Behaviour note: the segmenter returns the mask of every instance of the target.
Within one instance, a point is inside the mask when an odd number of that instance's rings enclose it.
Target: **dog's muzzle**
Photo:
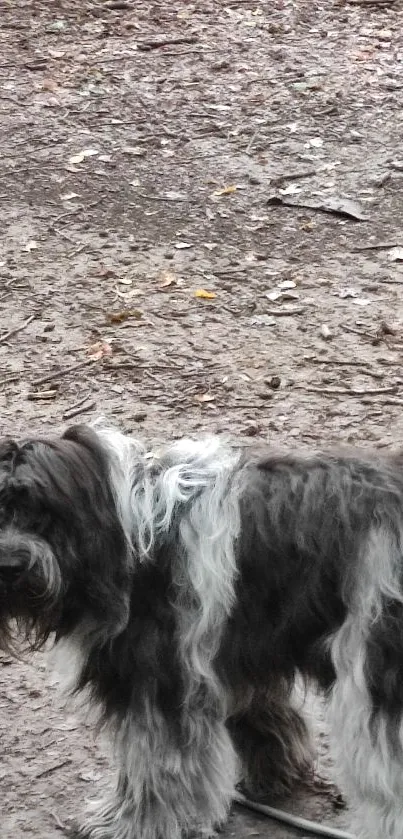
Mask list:
[[[20,532],[12,528],[8,528],[0,534],[0,591],[6,591],[10,592],[23,588],[44,596],[57,596],[61,581],[58,563],[50,547],[47,542],[35,536]]]

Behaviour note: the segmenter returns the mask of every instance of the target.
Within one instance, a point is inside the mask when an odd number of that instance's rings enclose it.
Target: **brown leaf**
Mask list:
[[[195,297],[200,299],[211,300],[216,298],[216,294],[214,292],[210,292],[204,289],[197,289],[194,294],[195,294]]]
[[[220,197],[218,196],[223,196],[235,193],[237,190],[237,186],[235,185],[228,185],[228,186],[218,189],[213,192],[213,196]]]
[[[122,323],[131,318],[139,320],[143,317],[143,313],[138,309],[125,309],[118,312],[107,313],[106,318],[109,324],[118,324]]]
[[[108,342],[98,341],[87,348],[87,353],[89,358],[93,360],[99,360],[105,357],[112,355],[112,347]]]
[[[176,278],[175,276],[172,272],[166,271],[162,273],[161,277],[161,281],[159,285],[159,289],[164,289],[176,284]]]
[[[205,394],[196,394],[194,397],[195,401],[196,401],[202,404],[211,402],[215,400],[215,396],[212,396],[214,395],[207,393],[203,393]]]

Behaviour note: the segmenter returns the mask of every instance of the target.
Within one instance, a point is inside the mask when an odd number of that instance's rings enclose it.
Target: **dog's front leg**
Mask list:
[[[140,716],[128,715],[119,728],[116,739],[117,757],[120,765],[118,786],[110,799],[94,806],[94,812],[77,836],[87,839],[182,839],[187,836],[212,837],[216,827],[226,821],[235,785],[236,756],[224,723],[216,714],[201,707],[181,709],[179,720],[168,719],[147,699]]]

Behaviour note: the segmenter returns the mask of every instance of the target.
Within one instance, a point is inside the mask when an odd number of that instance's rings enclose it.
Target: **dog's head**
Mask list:
[[[111,486],[108,457],[96,432],[86,426],[77,426],[58,439],[32,439],[21,444],[8,440],[0,442],[0,647],[7,647],[13,625],[21,626],[32,646],[40,646],[53,631],[59,637],[71,633],[81,621],[104,622],[110,626],[122,619],[122,605],[128,586],[127,544],[118,516]]]

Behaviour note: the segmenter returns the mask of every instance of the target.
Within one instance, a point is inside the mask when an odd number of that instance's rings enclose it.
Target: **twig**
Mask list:
[[[182,196],[174,198],[166,196],[161,196],[136,192],[136,195],[145,199],[164,202],[184,202],[189,200],[187,196],[182,197]]]
[[[245,151],[246,154],[250,154],[253,145],[259,133],[260,128],[257,128],[252,135]]]
[[[0,387],[4,386],[10,383],[17,382],[20,378],[20,374],[12,374],[10,376],[0,380]]]
[[[37,387],[54,380],[67,375],[72,372],[74,372],[86,366],[94,364],[94,359],[88,359],[83,361],[47,375],[35,380],[31,383],[33,387]]]
[[[27,326],[38,316],[34,314],[27,318],[25,322],[19,326],[10,330],[2,336],[0,336],[0,343],[4,343],[11,337],[18,333],[27,327]]]
[[[351,333],[367,338],[372,341],[376,340],[377,336],[365,331],[356,329],[356,328],[348,326],[347,324],[343,324],[343,329]]]
[[[40,772],[35,776],[35,780],[48,776],[54,772],[62,768],[67,765],[69,765],[72,763],[72,759],[68,758],[63,761],[48,768]]]
[[[58,394],[57,389],[50,389],[52,390],[47,390],[39,392],[33,393],[29,393],[27,397],[29,401],[47,401],[55,398]]]
[[[317,393],[325,395],[335,395],[360,396],[390,394],[398,393],[398,386],[393,386],[382,388],[354,389],[324,387],[324,388],[312,386],[300,385],[296,385],[297,388],[305,390],[309,392]]]
[[[147,51],[169,45],[188,44],[196,44],[200,39],[195,35],[190,35],[188,36],[181,36],[170,38],[166,38],[138,41],[136,43],[137,49],[141,51]]]
[[[376,379],[383,379],[385,375],[384,371],[371,369],[368,362],[362,361],[344,361],[336,359],[330,359],[310,358],[307,362],[320,365],[326,365],[344,367],[353,367],[357,368],[357,371],[363,375],[371,376]]]
[[[69,420],[73,418],[78,415],[93,409],[96,405],[96,401],[92,401],[87,404],[82,404],[89,398],[85,396],[85,400],[82,400],[82,403],[76,407],[64,412],[63,417],[64,420]]]
[[[351,252],[359,252],[375,250],[391,249],[395,247],[399,247],[401,243],[391,242],[381,242],[379,243],[369,244],[355,247],[351,249]]]
[[[65,833],[67,833],[68,829],[66,825],[61,821],[57,815],[57,814],[52,811],[49,811],[49,815],[54,819],[57,829]]]
[[[281,316],[292,316],[297,315],[304,314],[306,310],[305,308],[293,308],[295,309],[285,310],[275,309],[265,310],[265,314],[276,317]]]
[[[368,364],[368,362],[364,361],[353,360],[347,361],[337,359],[327,358],[308,357],[303,360],[305,361],[317,364],[326,364],[338,366],[350,366],[359,367],[364,366]]]
[[[274,177],[271,180],[272,185],[277,185],[285,181],[290,181],[314,176],[317,174],[317,170],[313,168],[297,172],[285,173]]]

